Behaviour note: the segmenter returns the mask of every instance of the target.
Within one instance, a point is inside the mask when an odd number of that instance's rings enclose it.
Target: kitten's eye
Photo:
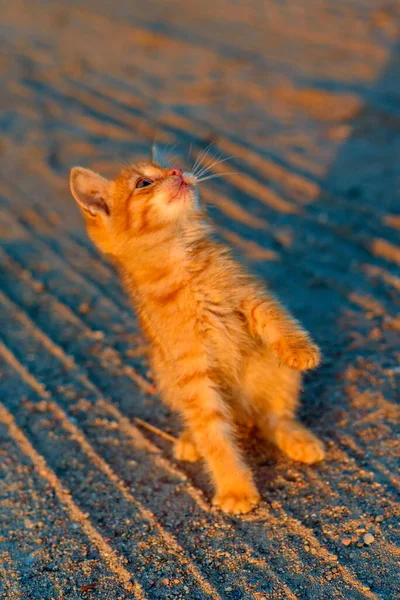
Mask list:
[[[153,181],[149,179],[144,178],[140,178],[136,183],[136,189],[144,188],[153,184]]]

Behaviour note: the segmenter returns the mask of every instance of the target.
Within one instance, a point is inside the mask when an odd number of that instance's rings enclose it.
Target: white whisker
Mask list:
[[[177,143],[173,144],[169,144],[161,151],[161,155],[163,159],[164,165],[166,167],[170,165],[175,166],[177,162],[177,157],[173,153],[177,146]]]
[[[177,146],[176,142],[175,144],[171,145],[168,145],[165,149],[167,158],[170,157],[170,156]]]
[[[202,176],[216,164],[220,161],[222,154],[222,152],[220,152],[211,158],[209,163],[204,165],[203,167],[198,170],[197,174],[198,176]],[[207,157],[204,157],[203,164],[204,164],[205,158]]]
[[[194,174],[197,169],[200,165],[200,163],[202,156],[204,152],[204,150],[200,152],[195,161],[193,165],[191,170],[193,174]]]
[[[219,164],[223,163],[232,159],[236,158],[238,157],[232,156],[221,159],[216,160],[205,168],[204,168],[198,172],[196,176],[198,177],[202,177],[203,176],[213,168]]]
[[[192,170],[193,174],[195,174],[196,169],[200,167],[205,159],[209,151],[212,146],[213,142],[210,142],[206,147],[206,148],[202,150],[197,158]]]
[[[201,161],[203,166],[199,165],[199,168],[197,172],[197,176],[201,176],[202,175],[209,170],[210,166],[211,165],[216,161],[220,160],[222,156],[222,152],[220,150],[220,152],[216,154],[212,157],[209,160],[207,164],[205,164],[206,158],[208,157],[206,157]]]
[[[227,172],[225,173],[221,173],[215,174],[208,176],[206,176],[196,180],[197,183],[201,183],[208,180],[216,178],[223,177],[227,175],[237,175],[240,173],[236,172]]]

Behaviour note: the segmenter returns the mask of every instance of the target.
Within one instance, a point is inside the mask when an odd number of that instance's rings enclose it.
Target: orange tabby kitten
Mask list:
[[[234,426],[243,421],[254,421],[264,437],[274,443],[292,459],[311,464],[324,458],[323,444],[295,418],[301,384],[301,371],[316,367],[320,360],[319,350],[298,322],[286,312],[277,300],[232,259],[226,248],[212,240],[203,210],[199,207],[196,175],[162,165],[155,148],[151,162],[141,162],[123,170],[112,182],[89,170],[80,167],[72,168],[70,182],[72,193],[83,213],[89,235],[99,249],[113,258],[134,304],[140,324],[151,344],[150,359],[158,387],[165,402],[183,417],[184,429],[174,448],[176,458],[189,461],[203,459],[215,487],[214,503],[227,513],[246,513],[259,502],[259,495],[250,472],[236,443]]]

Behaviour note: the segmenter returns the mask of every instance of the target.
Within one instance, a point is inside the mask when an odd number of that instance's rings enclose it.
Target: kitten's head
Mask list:
[[[84,217],[89,235],[98,248],[104,253],[117,256],[123,250],[127,242],[139,242],[145,239],[147,244],[151,234],[156,234],[167,228],[173,228],[177,233],[191,221],[199,218],[198,196],[195,176],[180,169],[164,166],[156,148],[153,148],[151,161],[137,163],[123,169],[115,180],[108,180],[90,170],[75,166],[70,173],[70,186],[72,194],[79,206]]]

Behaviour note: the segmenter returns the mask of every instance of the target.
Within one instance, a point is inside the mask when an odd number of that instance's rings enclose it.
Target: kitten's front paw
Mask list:
[[[174,455],[176,459],[189,462],[195,462],[200,459],[200,455],[195,444],[191,438],[190,434],[184,432],[175,443],[174,448]]]
[[[282,363],[291,368],[302,371],[315,368],[319,365],[321,358],[320,350],[317,345],[312,342],[306,337],[302,337],[298,336],[293,338],[281,339],[275,342],[271,345],[271,349],[277,356]]]
[[[227,492],[217,494],[213,499],[213,504],[218,507],[224,512],[230,514],[243,514],[247,513],[257,506],[260,500],[260,496],[255,487],[252,487],[247,490]]]

